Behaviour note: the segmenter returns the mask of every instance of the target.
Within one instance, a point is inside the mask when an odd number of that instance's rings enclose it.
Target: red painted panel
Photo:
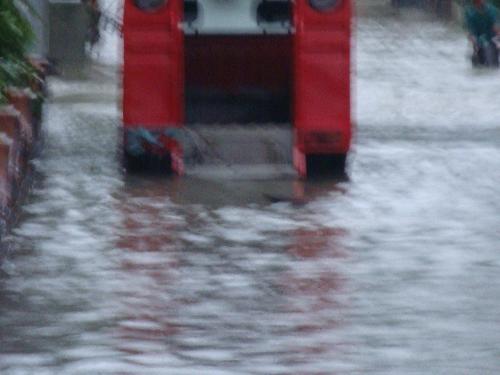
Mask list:
[[[352,6],[350,0],[341,0],[341,4],[332,10],[324,12],[319,12],[311,8],[307,0],[296,0],[294,10],[294,21],[296,32],[294,36],[294,70],[295,82],[294,105],[296,154],[344,154],[348,152],[351,139],[350,59],[351,54],[350,49]],[[302,163],[296,157],[296,163]]]
[[[144,12],[135,7],[132,0],[126,0],[124,12],[124,60],[123,83],[123,120],[125,128],[142,127],[154,129],[160,129],[165,127],[180,126],[183,122],[183,95],[184,85],[183,74],[184,70],[183,35],[179,27],[182,17],[182,0],[167,0],[167,5],[155,12]]]

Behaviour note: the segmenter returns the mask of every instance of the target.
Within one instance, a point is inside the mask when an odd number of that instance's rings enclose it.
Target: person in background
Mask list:
[[[81,0],[86,5],[90,20],[89,23],[88,34],[87,38],[91,46],[93,46],[99,41],[100,37],[99,23],[101,16],[101,12],[98,0]]]
[[[472,59],[473,65],[485,65],[498,66],[498,49],[493,39],[497,34],[498,29],[497,25],[498,17],[498,9],[486,0],[472,0],[465,8],[465,23],[468,33],[468,37],[473,45],[473,51]]]

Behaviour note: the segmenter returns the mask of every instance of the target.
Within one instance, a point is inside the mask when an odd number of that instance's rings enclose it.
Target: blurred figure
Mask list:
[[[498,10],[486,0],[473,0],[466,6],[465,13],[465,22],[468,32],[468,37],[473,45],[473,49],[472,62],[474,66],[482,65],[498,67],[498,49],[493,39],[497,34],[497,24]]]
[[[90,19],[87,39],[92,47],[100,40],[100,35],[99,24],[101,17],[101,12],[98,0],[81,0],[86,6]]]

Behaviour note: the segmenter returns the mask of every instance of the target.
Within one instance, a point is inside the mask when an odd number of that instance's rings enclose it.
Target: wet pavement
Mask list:
[[[358,19],[355,73],[355,111],[358,128],[349,168],[350,181],[300,181],[292,177],[255,177],[237,169],[221,178],[215,171],[178,178],[165,178],[123,175],[116,154],[119,124],[115,67],[97,65],[89,82],[50,80],[52,96],[45,111],[45,149],[36,161],[35,187],[23,210],[23,217],[6,244],[6,256],[0,267],[0,374],[496,374],[500,372],[500,217],[500,110],[499,71],[473,70],[466,59],[468,47],[459,29],[433,22],[419,13],[365,15]],[[270,196],[301,197],[292,201],[275,202]]]

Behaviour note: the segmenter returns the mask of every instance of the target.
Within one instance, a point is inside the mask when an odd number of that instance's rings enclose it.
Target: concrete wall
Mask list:
[[[16,3],[30,21],[36,36],[35,42],[31,49],[31,53],[45,57],[47,56],[49,45],[49,7],[48,0],[27,0],[36,13],[34,14],[23,6],[20,2]]]
[[[30,51],[33,54],[48,58],[53,61],[60,64],[78,64],[85,60],[85,44],[89,19],[85,7],[80,0],[27,0],[36,13],[35,15],[29,10],[19,1],[17,3],[19,7],[30,21],[34,30],[36,38],[35,42]]]
[[[31,49],[30,53],[49,59],[59,65],[79,65],[86,60],[85,47],[87,36],[89,21],[89,16],[84,5],[81,0],[27,0],[36,14],[35,14],[18,0],[14,0],[31,23],[36,37],[35,42]]]
[[[86,40],[89,21],[87,12],[80,0],[49,0],[49,45],[48,58],[57,65],[69,65],[78,66],[85,62],[86,58],[85,49]]]

